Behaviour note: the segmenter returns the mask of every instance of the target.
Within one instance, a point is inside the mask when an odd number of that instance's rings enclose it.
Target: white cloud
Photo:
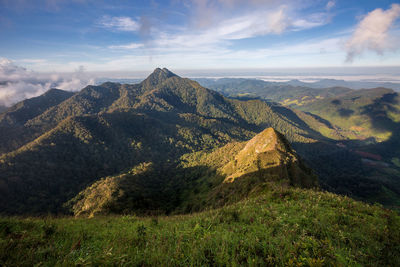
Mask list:
[[[328,1],[326,5],[326,10],[330,10],[331,9],[336,5],[335,1]]]
[[[263,11],[255,12],[225,20],[223,20],[216,25],[202,32],[203,37],[214,38],[217,40],[235,40],[270,34],[279,34],[286,30],[289,25],[289,20],[287,15],[285,6],[281,6],[279,9],[271,11]],[[214,40],[207,39],[209,42]]]
[[[302,0],[181,0],[186,6],[190,15],[191,24],[196,27],[202,29],[211,27],[220,21],[228,18],[232,18],[241,14],[246,14],[253,13],[254,10],[265,11],[279,7],[279,6],[288,4],[293,6]]]
[[[331,20],[331,15],[327,14],[329,13],[322,12],[321,13],[317,13],[309,14],[306,19],[304,18],[298,18],[292,21],[291,24],[291,29],[295,31],[306,30],[304,29],[309,29],[325,25]]]
[[[272,34],[275,35],[280,34],[286,31],[297,31],[320,26],[326,24],[329,18],[323,13],[310,14],[307,18],[294,18],[291,14],[290,8],[285,5],[281,5],[278,8],[256,11],[231,18],[223,19],[211,27],[203,29],[181,29],[173,33],[170,33],[162,31],[154,32],[154,37],[150,44],[150,49],[167,52],[179,50],[184,51],[192,50],[193,52],[213,50],[219,48],[222,52],[230,46],[234,40],[250,38]]]
[[[330,17],[327,11],[322,7],[322,12],[303,14],[303,8],[311,5],[300,0],[175,0],[179,4],[183,2],[187,10],[187,21],[178,25],[164,22],[162,18],[152,17],[150,25],[147,29],[145,38],[143,37],[142,30],[144,24],[142,18],[116,17],[106,16],[101,19],[100,26],[117,31],[136,31],[142,39],[140,43],[136,41],[131,43],[119,45],[110,45],[105,48],[117,53],[126,52],[125,56],[109,57],[102,62],[109,62],[109,67],[123,69],[128,61],[135,65],[149,66],[156,62],[161,65],[167,63],[166,58],[175,62],[174,57],[178,57],[180,66],[182,58],[188,59],[192,58],[197,60],[189,64],[203,65],[207,60],[214,62],[213,58],[234,52],[237,40],[252,38],[269,35],[278,35],[290,31],[299,31],[321,26],[329,23]],[[104,65],[100,66],[84,63],[92,69],[103,69]],[[114,64],[120,57],[122,61],[121,64]],[[134,62],[129,60],[135,58]]]
[[[240,67],[243,68],[262,68],[268,66],[280,67],[291,66],[301,67],[318,66],[326,66],[328,61],[337,65],[342,65],[341,57],[343,53],[338,45],[341,40],[340,36],[328,39],[312,40],[305,42],[293,44],[287,44],[283,43],[275,45],[267,49],[237,50],[209,46],[192,53],[195,48],[191,47],[174,49],[168,49],[168,53],[161,49],[155,48],[152,52],[151,57],[143,53],[133,53],[104,60],[102,64],[80,63],[86,65],[93,70],[106,72],[112,70],[117,71],[128,70],[132,71],[151,70],[157,67],[161,66],[173,69],[207,69]],[[321,58],[321,50],[325,54]]]
[[[298,15],[299,6],[304,4],[302,0],[188,0],[175,0],[179,2],[183,2],[189,11],[189,19],[193,23],[174,25],[160,22],[156,23],[152,22],[152,26],[147,31],[146,40],[142,40],[144,44],[134,43],[108,46],[107,48],[115,50],[125,50],[132,52],[137,48],[145,47],[146,53],[153,55],[154,51],[174,52],[179,49],[186,51],[206,51],[217,48],[223,50],[233,45],[233,41],[243,39],[269,35],[277,35],[289,31],[298,31],[321,26],[329,23],[329,16],[324,12],[309,14],[302,16]],[[127,17],[116,17],[104,16],[100,22],[101,26],[109,29],[121,31],[136,31],[141,32],[143,27],[141,18],[137,20]]]
[[[279,34],[288,30],[297,30],[306,29],[323,25],[329,22],[328,14],[319,12],[314,14],[300,15],[300,11],[312,2],[307,3],[300,0],[216,0],[191,0],[187,6],[193,13],[190,17],[193,22],[192,24],[199,27],[196,29],[207,30],[212,30],[216,25],[229,27],[240,26],[235,23],[240,22],[241,26],[247,25],[247,27],[239,30],[250,32],[244,38],[262,35],[273,34]]]
[[[43,74],[31,71],[19,66],[15,65],[10,59],[0,58],[0,105],[4,105],[8,106],[24,99],[33,97],[42,94],[51,88],[55,88],[72,91],[76,91],[81,89],[88,84],[93,84],[94,80],[89,77],[84,71],[84,67],[81,67],[73,73],[67,74]]]
[[[110,46],[107,48],[114,49],[131,50],[139,48],[141,48],[145,45],[144,44],[138,43],[129,43],[131,44],[121,45],[116,45]]]
[[[136,21],[129,17],[120,16],[122,17],[116,17],[104,16],[99,22],[98,24],[103,27],[109,29],[118,31],[135,32],[139,30],[140,30],[140,24]]]
[[[366,15],[357,26],[351,38],[347,41],[346,46],[347,56],[346,61],[350,62],[354,60],[355,57],[360,55],[364,52],[370,50],[382,55],[386,51],[391,51],[398,49],[400,44],[398,38],[397,40],[390,34],[390,30],[394,23],[400,16],[400,4],[392,4],[391,8],[387,10],[383,10],[379,8],[374,10]]]

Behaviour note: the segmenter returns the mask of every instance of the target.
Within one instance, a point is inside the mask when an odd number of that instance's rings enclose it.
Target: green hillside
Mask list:
[[[23,266],[42,265],[46,266],[71,265],[186,266],[240,266],[244,265],[255,266],[398,266],[400,257],[400,218],[396,213],[377,206],[372,206],[330,193],[260,184],[257,190],[253,191],[249,197],[240,202],[217,209],[183,216],[139,217],[133,215],[98,217],[89,219],[63,218],[0,218],[0,264],[4,266]]]
[[[59,104],[73,95],[73,93],[55,89],[51,89],[42,95],[22,101],[9,108],[5,109],[0,115],[0,154],[14,150],[21,146],[25,143],[31,141],[42,132],[36,129],[29,128],[25,126],[28,121],[44,112],[50,108]]]
[[[29,120],[39,115],[44,112],[48,109],[58,104],[67,99],[73,95],[73,93],[57,89],[51,89],[40,96],[24,100],[7,109],[4,113],[0,114],[0,124],[4,126],[5,125],[23,125]]]
[[[390,89],[381,88],[371,89],[359,90],[348,93],[341,96],[328,98],[300,107],[299,108],[304,111],[310,112],[319,116],[324,119],[332,122],[343,129],[351,130],[352,134],[349,137],[353,139],[360,139],[373,138],[377,141],[384,141],[390,138],[396,123],[400,122],[400,99],[397,93]]]
[[[364,90],[352,90],[345,88],[338,88],[317,89],[292,86],[288,83],[275,83],[249,79],[220,79],[216,80],[200,79],[199,81],[209,87],[222,92],[227,95],[234,95],[241,99],[256,98],[271,99],[282,104],[270,104],[273,110],[299,125],[304,125],[334,142],[336,146],[330,146],[323,142],[319,142],[306,144],[298,143],[293,144],[296,149],[307,162],[318,174],[322,188],[334,192],[373,202],[377,201],[391,208],[400,209],[400,184],[398,178],[400,176],[399,153],[400,140],[399,135],[400,108],[399,95],[390,89],[380,88]]]
[[[19,130],[9,137],[3,135],[4,141],[0,144],[5,148],[14,147],[12,151],[0,155],[0,214],[66,214],[71,208],[65,203],[79,196],[97,196],[101,190],[85,191],[89,188],[105,187],[107,192],[116,192],[121,188],[115,185],[116,181],[124,187],[124,192],[114,206],[115,212],[122,213],[126,210],[157,213],[188,212],[205,208],[204,202],[213,199],[211,191],[226,178],[216,171],[223,166],[198,165],[187,168],[185,164],[189,165],[200,160],[187,155],[208,155],[228,145],[249,140],[268,127],[272,127],[286,138],[296,152],[287,154],[300,155],[319,177],[321,188],[372,202],[377,201],[393,208],[399,207],[400,186],[397,178],[400,168],[395,163],[399,156],[384,147],[379,147],[385,154],[384,167],[371,165],[360,153],[374,151],[374,147],[352,150],[357,144],[346,141],[351,130],[342,128],[317,115],[300,111],[258,99],[246,100],[232,99],[200,86],[197,82],[177,76],[166,69],[157,69],[140,84],[121,84],[108,82],[98,86],[88,86],[74,94],[54,90],[42,96],[15,106],[15,112],[6,112],[8,118],[14,118],[15,123],[4,127],[8,131],[14,131],[17,124]],[[283,157],[278,163],[270,162],[281,177],[289,177],[286,173],[294,172],[294,168],[281,166],[292,161]],[[144,164],[151,166],[148,172],[136,176],[135,170]],[[46,105],[29,105],[25,104],[48,98]],[[344,141],[350,150],[337,145]],[[62,97],[50,97],[54,92]],[[271,152],[271,158],[281,154]],[[133,198],[141,201],[127,203]],[[190,162],[182,162],[185,156]]]
[[[276,111],[268,104],[259,100],[243,101],[228,99],[216,92],[203,88],[196,82],[179,77],[165,69],[157,69],[139,85],[124,85],[113,83],[105,83],[99,86],[89,86],[58,104],[47,109],[39,115],[28,120],[23,126],[29,141],[19,148],[0,157],[0,212],[8,214],[32,214],[65,212],[61,205],[92,183],[105,176],[121,174],[144,162],[157,162],[157,169],[166,166],[173,169],[179,163],[178,159],[184,154],[202,150],[210,150],[224,145],[230,142],[247,140],[268,127],[273,127],[284,135],[290,142],[309,143],[324,137],[309,127]]]
[[[314,114],[321,118],[334,124],[342,130],[341,133],[347,138],[339,144],[342,150],[336,154],[336,158],[323,156],[316,160],[309,160],[311,167],[315,164],[320,166],[319,173],[325,188],[332,191],[344,194],[348,194],[373,202],[378,201],[390,207],[400,209],[400,182],[398,178],[400,174],[399,165],[395,164],[400,156],[399,148],[400,142],[400,96],[391,89],[379,88],[354,91],[340,96],[328,98],[300,107],[304,111]],[[331,163],[325,165],[321,165],[321,161]],[[328,173],[335,173],[336,179],[332,175]]]
[[[97,181],[78,194],[65,205],[77,216],[92,216],[102,214],[122,213],[153,214],[185,213],[203,210],[210,207],[218,207],[230,202],[240,200],[261,183],[269,182],[309,188],[318,186],[317,177],[304,164],[292,149],[286,139],[272,128],[268,128],[247,142],[239,143],[230,143],[211,152],[204,151],[185,154],[177,163],[160,163],[159,159],[152,162],[142,162],[127,172],[116,176],[110,176]]]

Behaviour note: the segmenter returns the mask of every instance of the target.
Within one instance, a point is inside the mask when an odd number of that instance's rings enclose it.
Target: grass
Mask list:
[[[263,192],[232,205],[217,209],[194,214],[159,217],[137,217],[133,215],[86,218],[0,218],[0,266],[114,265],[143,266],[202,266],[206,265],[225,266],[269,266],[400,266],[400,217],[394,212],[377,205],[369,205],[329,193],[293,188],[271,188],[267,184]]]

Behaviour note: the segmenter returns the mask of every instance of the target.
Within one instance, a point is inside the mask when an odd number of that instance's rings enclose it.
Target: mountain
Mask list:
[[[73,93],[57,89],[51,89],[44,93],[43,95],[25,100],[16,104],[8,109],[0,115],[0,125],[23,125],[29,120],[39,115],[44,112],[48,109],[58,104],[67,99],[73,95]]]
[[[273,82],[268,82],[256,79],[232,78],[223,78],[218,80],[204,79],[198,79],[200,83],[204,84],[204,86],[222,93],[227,96],[236,97],[243,99],[259,98],[268,100],[278,102],[286,106],[296,107],[324,98],[340,95],[351,91],[351,89],[343,87],[315,88],[309,86],[305,83],[293,81],[285,83]]]
[[[218,194],[211,194],[210,188],[217,188],[226,177],[220,166],[210,162],[199,165],[193,162],[205,162],[201,159],[224,154],[218,149],[224,149],[230,153],[228,164],[239,151],[236,144],[250,139],[270,127],[284,136],[296,152],[270,153],[276,162],[267,163],[274,165],[279,173],[290,179],[290,173],[297,172],[302,175],[309,174],[296,155],[300,155],[309,166],[319,175],[321,188],[373,201],[369,196],[380,196],[377,201],[396,207],[399,188],[392,178],[383,180],[365,178],[370,166],[363,163],[363,158],[354,152],[336,145],[347,140],[350,130],[342,128],[315,114],[307,113],[277,104],[258,99],[245,100],[228,98],[215,91],[204,88],[197,82],[177,76],[168,70],[158,68],[139,84],[123,84],[107,82],[97,86],[90,85],[72,95],[66,95],[57,101],[32,107],[30,115],[12,124],[5,124],[4,129],[14,134],[4,135],[0,145],[5,149],[0,158],[0,211],[4,214],[25,214],[66,213],[71,207],[71,199],[77,200],[86,195],[99,196],[96,185],[103,185],[101,181],[106,183],[105,190],[112,193],[116,187],[114,181],[126,185],[122,191],[127,192],[113,208],[113,212],[122,213],[126,210],[135,210],[139,213],[182,213],[199,210],[214,202]],[[390,165],[391,175],[396,175],[398,167]],[[236,200],[247,193],[240,190]],[[214,157],[215,162],[221,162],[219,157]],[[47,94],[38,98],[45,99]],[[238,165],[238,170],[245,168]]]
[[[266,177],[270,180],[280,180],[284,179],[288,180],[291,185],[297,185],[305,187],[309,187],[316,186],[316,178],[309,178],[311,170],[307,169],[293,150],[284,136],[277,132],[272,128],[268,128],[251,139],[235,157],[235,158],[223,167],[223,172],[229,176],[224,181],[231,182],[245,175],[252,175],[262,177]]]
[[[72,96],[74,93],[56,89],[51,89],[40,96],[22,101],[7,109],[0,114],[0,154],[11,151],[15,149],[38,136],[35,130],[25,126],[28,121],[44,112],[50,108],[57,105]]]
[[[326,190],[373,202],[377,201],[393,208],[398,208],[400,204],[400,185],[397,178],[400,174],[400,156],[397,149],[400,144],[398,121],[400,121],[398,94],[390,89],[381,88],[357,90],[351,90],[347,88],[339,88],[315,89],[300,81],[292,81],[285,83],[268,82],[252,79],[232,79],[204,79],[200,81],[210,87],[219,90],[228,95],[232,94],[241,99],[272,99],[282,104],[271,104],[273,110],[299,124],[304,123],[310,128],[324,136],[337,142],[334,147],[319,142],[312,144],[294,144],[296,149],[306,161],[317,173],[320,179],[320,186]]]
[[[294,145],[328,139],[308,125],[293,112],[286,110],[290,117],[262,100],[241,101],[227,98],[216,92],[200,86],[197,82],[179,77],[165,69],[157,69],[140,84],[131,85],[106,82],[99,86],[88,86],[57,104],[48,104],[49,108],[37,110],[31,113],[38,116],[25,118],[22,128],[25,134],[24,138],[16,137],[5,138],[4,148],[12,139],[18,148],[0,156],[0,210],[4,213],[34,214],[52,212],[64,212],[62,205],[100,177],[121,174],[145,162],[155,162],[157,170],[174,169],[182,155],[202,150],[211,150],[231,142],[247,140],[268,127],[272,127],[286,136]],[[14,140],[26,140],[24,145]],[[302,114],[312,122],[313,117]]]
[[[304,105],[298,109],[315,114],[326,120],[333,122],[341,128],[353,131],[353,136],[359,139],[373,138],[378,141],[387,140],[392,133],[394,129],[391,129],[392,121],[396,121],[400,116],[400,99],[399,94],[390,89],[382,88],[377,88],[373,89],[366,89],[354,91],[338,96],[328,98]]]
[[[399,91],[400,89],[400,85],[399,83],[387,82],[381,81],[383,82],[365,81],[350,81],[331,79],[321,79],[321,80],[311,83],[304,83],[307,85],[314,88],[318,88],[337,87],[337,86],[350,88],[353,89],[371,89],[375,88],[382,87],[395,90],[395,91]]]
[[[335,157],[316,157],[308,162],[313,167],[320,165],[319,174],[326,189],[343,194],[351,194],[372,202],[378,201],[391,207],[398,208],[400,204],[400,183],[398,179],[400,172],[398,161],[400,157],[399,149],[400,143],[400,96],[391,89],[381,88],[374,89],[366,89],[350,92],[341,96],[328,98],[300,107],[303,110],[335,124],[344,131],[340,132],[349,138],[337,144],[343,149],[337,153]],[[337,173],[336,180],[328,173]],[[321,164],[321,161],[328,162],[330,164]]]
[[[321,79],[316,81],[310,82],[305,82],[295,79],[280,82],[276,81],[265,81],[261,79],[247,78],[195,78],[201,85],[208,88],[212,88],[219,91],[219,88],[226,89],[234,91],[238,88],[240,94],[240,87],[237,87],[237,84],[242,83],[246,84],[248,82],[253,84],[252,89],[256,88],[260,89],[264,87],[283,87],[287,86],[298,87],[302,87],[316,89],[321,89],[337,87],[353,89],[353,90],[364,89],[371,89],[381,87],[392,89],[398,92],[400,89],[400,83],[393,82],[365,81],[349,81],[333,79]],[[248,89],[250,88],[242,87],[244,89]],[[257,86],[255,87],[255,83]]]
[[[199,211],[211,206],[222,205],[221,200],[216,199],[216,195],[236,187],[241,188],[241,194],[250,192],[254,186],[248,186],[268,182],[274,182],[288,186],[296,186],[308,188],[317,187],[317,178],[295,153],[284,136],[277,132],[271,127],[254,136],[250,141],[241,143],[230,143],[212,152],[204,152],[200,158],[198,153],[188,154],[177,164],[161,165],[156,162],[147,162],[139,164],[125,173],[100,179],[82,191],[73,199],[67,203],[75,216],[93,216],[97,214],[122,213],[132,212],[149,214]],[[231,190],[229,198],[218,197],[224,200],[223,204],[235,195]],[[215,162],[207,161],[211,158],[221,159]],[[243,183],[248,185],[242,189]],[[221,161],[223,154],[226,159]],[[246,187],[248,192],[243,192]],[[256,184],[253,179],[257,179]],[[204,184],[208,185],[204,189]]]

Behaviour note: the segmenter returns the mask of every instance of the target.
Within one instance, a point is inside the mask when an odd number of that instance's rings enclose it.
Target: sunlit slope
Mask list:
[[[400,99],[399,94],[390,89],[380,88],[370,89],[353,91],[338,97],[334,97],[328,98],[300,107],[301,110],[313,113],[337,125],[342,128],[352,132],[348,137],[354,139],[360,139],[373,138],[378,141],[384,141],[389,139],[400,121]]]

